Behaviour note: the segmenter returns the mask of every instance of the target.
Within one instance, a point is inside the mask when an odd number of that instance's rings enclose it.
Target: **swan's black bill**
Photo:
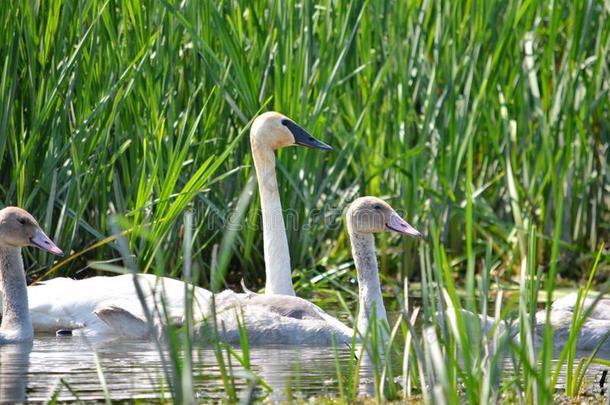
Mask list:
[[[295,144],[306,147],[315,149],[328,150],[332,150],[332,147],[325,143],[320,141],[315,138],[305,130],[292,121],[287,119],[282,120],[282,124],[286,126],[291,132],[295,140]]]

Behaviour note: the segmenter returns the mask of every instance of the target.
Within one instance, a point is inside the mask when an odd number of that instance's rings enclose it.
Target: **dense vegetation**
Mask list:
[[[182,267],[183,212],[188,208],[195,213],[193,264],[206,286],[216,250],[236,209],[241,230],[220,249],[221,264],[228,261],[232,282],[244,275],[249,285],[262,287],[263,268],[258,195],[245,193],[246,211],[237,210],[237,203],[253,172],[247,135],[249,121],[261,111],[273,109],[285,113],[336,150],[326,154],[294,147],[280,152],[280,182],[297,285],[302,290],[318,272],[328,272],[326,281],[350,276],[348,243],[342,224],[342,210],[356,195],[381,195],[443,248],[455,273],[477,268],[491,240],[494,271],[506,280],[515,274],[527,249],[528,231],[533,224],[538,233],[537,263],[579,279],[591,265],[594,253],[610,236],[609,107],[610,10],[604,1],[495,1],[475,2],[407,1],[168,1],[42,1],[7,2],[0,10],[0,203],[23,206],[41,220],[53,239],[70,255],[52,273],[75,275],[91,261],[120,257],[110,229],[114,212],[124,216],[123,225],[141,271],[163,271],[179,277]],[[420,277],[416,242],[381,241],[383,275],[389,278]],[[29,251],[30,274],[38,276],[49,259]]]

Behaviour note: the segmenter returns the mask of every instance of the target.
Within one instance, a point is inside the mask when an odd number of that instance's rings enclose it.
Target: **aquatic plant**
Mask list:
[[[294,210],[286,215],[296,293],[329,308],[356,308],[348,239],[341,226],[342,208],[357,195],[380,195],[401,207],[428,236],[427,242],[402,241],[397,249],[381,249],[380,267],[386,291],[398,291],[409,277],[411,293],[421,296],[420,310],[409,308],[406,293],[387,294],[403,313],[393,328],[393,352],[401,352],[400,366],[377,357],[376,395],[394,397],[399,391],[393,381],[403,381],[402,395],[422,395],[424,400],[494,401],[502,396],[529,403],[551,401],[561,362],[568,367],[566,393],[576,396],[585,383],[585,369],[596,360],[576,358],[572,339],[560,354],[555,352],[551,327],[545,328],[538,353],[534,348],[534,318],[540,297],[549,302],[555,294],[558,274],[577,280],[589,273],[604,279],[610,262],[605,245],[610,238],[609,105],[610,72],[607,65],[610,31],[607,4],[598,0],[447,2],[429,0],[288,2],[87,0],[9,3],[0,9],[0,151],[0,202],[29,208],[69,255],[45,274],[38,263],[49,258],[28,251],[29,276],[33,279],[62,275],[84,276],[112,268],[99,264],[91,271],[89,261],[123,260],[122,267],[184,278],[211,289],[237,285],[242,276],[251,289],[264,285],[258,197],[248,193],[252,176],[250,151],[245,139],[250,119],[262,110],[275,109],[288,114],[336,149],[331,156],[285,150],[279,154],[282,200]],[[190,344],[189,325],[183,330],[168,329],[171,352],[164,371],[175,400],[189,401],[189,360],[180,355]],[[216,350],[225,365],[228,392],[233,400],[238,393],[231,390],[233,362],[248,364],[243,339],[240,360],[219,342]],[[350,401],[356,394],[357,352],[347,372],[340,373],[342,397]],[[466,311],[491,315],[496,321],[488,331],[472,322]],[[500,332],[514,319],[518,346]],[[123,215],[118,233],[110,228],[113,214]],[[574,334],[588,312],[575,311]],[[597,287],[591,275],[581,297]],[[184,210],[193,210],[192,222],[183,222]],[[505,352],[512,367],[507,377]],[[423,318],[423,335],[416,321]]]
[[[54,0],[36,3],[14,2],[1,9],[0,66],[0,201],[29,208],[71,255],[51,272],[70,275],[90,260],[119,257],[118,246],[109,239],[109,213],[126,214],[133,224],[126,233],[140,270],[151,271],[157,254],[180,260],[170,273],[176,277],[181,271],[181,212],[191,203],[195,218],[193,268],[203,274],[200,283],[207,286],[211,258],[252,171],[249,147],[243,136],[250,119],[263,109],[281,110],[336,148],[332,155],[284,151],[279,155],[282,201],[293,210],[286,214],[296,288],[308,296],[311,277],[343,265],[350,251],[340,227],[342,206],[359,194],[379,195],[402,207],[422,229],[436,223],[453,271],[471,274],[475,256],[485,250],[489,239],[500,262],[495,270],[505,279],[516,276],[526,250],[528,225],[534,223],[541,236],[536,259],[575,279],[586,272],[601,241],[608,240],[608,97],[609,72],[604,64],[610,29],[603,1],[547,2],[489,1],[479,7],[433,1],[292,1],[287,3],[227,1],[137,3],[102,0],[66,2]],[[258,197],[253,196],[227,260],[228,282],[235,283],[243,276],[251,288],[264,285]],[[380,265],[390,281],[418,274],[419,267],[392,253],[384,253]],[[157,237],[142,241],[131,231],[144,226]],[[349,276],[339,271],[323,283],[344,284]],[[414,243],[403,241],[402,249],[415,254]],[[606,269],[609,260],[604,256],[600,265]]]

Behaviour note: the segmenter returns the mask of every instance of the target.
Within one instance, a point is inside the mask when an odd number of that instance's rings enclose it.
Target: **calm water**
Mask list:
[[[74,400],[77,394],[81,400],[104,399],[103,385],[97,369],[100,365],[110,398],[117,399],[159,397],[162,392],[169,392],[163,377],[163,364],[160,354],[153,343],[128,341],[94,342],[78,337],[49,337],[36,338],[32,344],[0,346],[0,403],[20,401],[47,401],[55,395],[59,400]],[[275,400],[285,399],[288,392],[305,396],[334,395],[337,391],[334,353],[332,349],[311,347],[281,346],[251,347],[251,359],[253,371],[275,390],[270,395],[261,389],[256,390],[256,395],[266,395]],[[196,396],[202,400],[224,397],[222,383],[213,350],[201,346],[193,351]],[[238,391],[247,391],[248,380],[244,372],[236,371]],[[347,365],[349,353],[347,349],[340,349],[338,355],[340,363]],[[365,381],[362,387],[364,393],[374,388]]]
[[[104,398],[103,379],[111,399],[157,398],[170,391],[165,382],[162,358],[154,343],[146,341],[113,341],[97,342],[78,337],[48,337],[37,337],[32,344],[0,346],[0,403],[23,401],[47,401],[55,396],[58,400],[100,400]],[[335,355],[331,348],[291,346],[251,347],[252,370],[274,389],[271,394],[258,387],[254,395],[280,400],[293,396],[338,396],[336,376]],[[199,400],[206,401],[224,397],[224,391],[214,353],[209,347],[198,347],[193,350],[195,384],[194,390]],[[365,366],[361,374],[360,394],[373,394],[372,371]],[[237,389],[243,396],[248,390],[248,375],[237,368]],[[346,372],[350,354],[346,347],[337,352],[342,371]],[[598,380],[604,367],[593,365],[589,374],[592,381]],[[599,357],[610,358],[609,353]]]

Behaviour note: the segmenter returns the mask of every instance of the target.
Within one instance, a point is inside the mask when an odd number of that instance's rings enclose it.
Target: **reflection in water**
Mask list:
[[[56,393],[59,399],[68,400],[75,398],[70,389],[77,393],[81,400],[103,399],[102,385],[98,375],[96,363],[99,361],[111,397],[116,399],[121,398],[146,398],[159,396],[158,392],[163,387],[162,364],[153,344],[148,342],[126,341],[96,342],[77,337],[44,337],[35,339],[30,359],[28,397],[30,401],[47,400]]]
[[[32,342],[0,345],[0,403],[6,403],[25,402],[26,398],[27,378],[30,352],[32,351]]]
[[[146,341],[119,341],[101,342],[89,341],[79,337],[64,337],[58,338],[49,336],[35,339],[34,344],[0,346],[0,402],[47,401],[54,396],[59,400],[74,400],[76,395],[82,400],[100,400],[104,398],[103,386],[97,371],[97,362],[101,367],[109,394],[112,399],[157,398],[163,395],[169,395],[170,390],[164,378],[162,362],[154,344]],[[253,372],[264,380],[273,390],[270,394],[258,386],[253,394],[257,396],[265,396],[272,401],[281,401],[297,397],[326,396],[339,396],[334,351],[326,347],[288,346],[250,347],[250,356]],[[212,349],[205,347],[193,348],[193,365],[195,397],[200,401],[207,402],[225,397],[219,370]],[[375,389],[372,364],[366,355],[361,363],[359,391],[360,395],[374,395]],[[243,395],[248,391],[249,376],[232,361],[238,394]],[[339,348],[338,361],[344,375],[348,372],[350,357],[349,348]],[[589,375],[594,376],[600,372],[600,366],[594,366]]]
[[[97,342],[78,337],[59,337],[50,336],[36,338],[33,345],[20,351],[16,347],[0,346],[1,360],[0,384],[3,401],[22,401],[26,399],[30,401],[47,401],[56,394],[58,400],[75,400],[74,392],[82,400],[104,399],[104,394],[95,362],[99,361],[110,397],[115,399],[159,397],[162,393],[169,394],[169,388],[164,378],[162,361],[154,344],[146,341],[123,341]],[[333,396],[337,395],[335,356],[332,349],[324,347],[290,346],[250,347],[252,371],[266,382],[274,390],[270,394],[258,387],[254,394],[278,401],[299,395],[304,397],[326,395]],[[193,349],[194,388],[196,398],[203,401],[224,398],[223,386],[213,351],[206,346]],[[249,380],[243,369],[236,367],[233,361],[237,392],[246,391]],[[349,362],[349,348],[338,349],[339,363],[343,366]]]
[[[375,396],[374,366],[375,367],[367,350],[363,350],[362,353],[361,367],[359,371],[359,387],[358,394],[361,396]],[[361,348],[359,348],[357,353],[360,353]]]
[[[253,371],[260,377],[274,390],[267,397],[274,401],[282,401],[301,394],[305,396],[336,395],[337,391],[336,373],[334,352],[331,348],[325,347],[293,346],[283,346],[256,347],[252,348],[251,361],[253,365]],[[346,365],[349,360],[349,350],[347,348],[338,350],[338,356],[340,364]]]

